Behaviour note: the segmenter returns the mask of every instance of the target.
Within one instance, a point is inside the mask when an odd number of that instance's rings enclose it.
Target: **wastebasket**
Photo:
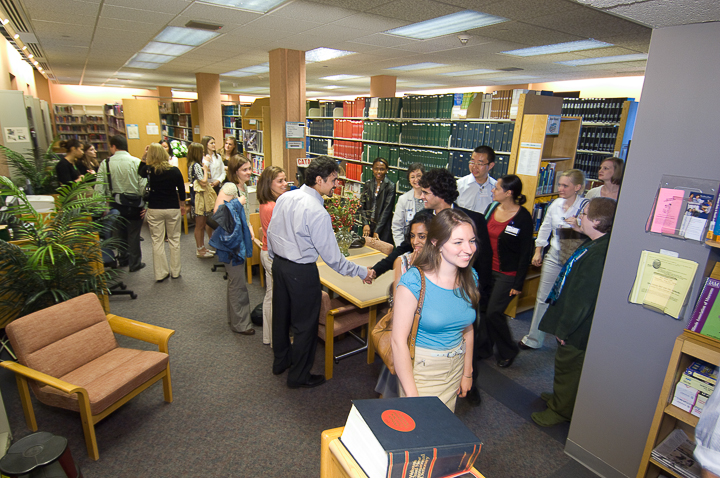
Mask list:
[[[83,478],[82,474],[75,464],[67,444],[67,439],[47,432],[37,432],[19,440],[9,448],[6,455],[0,461],[0,472],[12,478],[22,477],[33,478]]]

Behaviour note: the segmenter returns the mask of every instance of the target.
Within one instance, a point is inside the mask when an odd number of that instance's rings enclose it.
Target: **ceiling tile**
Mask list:
[[[330,23],[352,15],[356,13],[356,9],[346,9],[328,5],[319,4],[302,0],[296,0],[296,1],[284,4],[267,15],[323,23]]]
[[[103,4],[146,10],[174,15],[178,14],[188,7],[192,2],[192,0],[154,0],[150,1],[144,0],[105,0]]]
[[[182,13],[173,23],[174,26],[184,26],[188,21],[192,20],[213,23],[223,25],[242,25],[263,17],[261,14],[242,10],[214,5],[195,2]]]
[[[155,20],[159,26],[173,19],[174,15],[170,14],[161,13],[135,8],[128,8],[119,6],[104,4],[100,16],[104,18],[132,21],[145,22],[151,19]]]
[[[381,47],[396,47],[405,44],[422,41],[418,40],[410,39],[397,36],[380,33],[366,36],[355,39],[351,41],[354,42]]]
[[[528,23],[522,22],[511,21],[471,30],[465,32],[471,36],[477,35],[488,38],[517,43],[530,46],[552,44],[578,40],[584,38],[555,30],[536,26]]]
[[[462,11],[462,8],[457,7],[429,0],[396,0],[371,10],[372,13],[409,22],[418,22]]]

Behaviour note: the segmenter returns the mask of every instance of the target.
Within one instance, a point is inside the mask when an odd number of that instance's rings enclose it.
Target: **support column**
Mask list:
[[[39,99],[43,100],[52,105],[52,100],[49,85],[49,81],[39,72],[33,68],[34,79],[35,83],[36,97]]]
[[[172,102],[172,88],[170,87],[162,86],[158,86],[157,89],[157,93],[159,97],[159,102],[169,103]]]
[[[391,97],[395,97],[396,89],[396,83],[397,77],[395,76],[383,75],[371,76],[370,95],[372,97],[380,97],[384,98]]]
[[[285,149],[285,122],[305,122],[306,117],[305,70],[305,51],[282,49],[276,49],[269,52],[270,102],[271,130],[271,144],[272,158],[265,157],[265,166],[273,165],[282,167],[286,172],[289,181],[296,181],[297,163],[297,158],[305,156],[305,149]]]
[[[200,135],[193,134],[193,140],[199,143],[202,137],[208,135],[214,137],[219,149],[222,147],[223,137],[220,84],[218,74],[196,73],[196,81],[198,97],[198,122],[200,129]]]

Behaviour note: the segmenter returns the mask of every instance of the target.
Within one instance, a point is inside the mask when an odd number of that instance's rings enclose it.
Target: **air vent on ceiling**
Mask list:
[[[510,72],[513,71],[521,71],[525,70],[523,68],[515,67],[509,67],[505,68],[500,68],[497,70],[502,71]]]
[[[39,45],[34,43],[26,43],[26,45],[32,53],[36,58],[43,58],[44,56],[43,52],[40,49]]]
[[[21,9],[11,0],[0,0],[0,4],[8,16],[13,26],[17,33],[28,33],[29,30],[21,14]]]
[[[39,66],[43,68],[44,70],[48,70],[49,69],[49,65],[45,62],[39,62]]]
[[[215,32],[220,30],[224,26],[222,25],[192,21],[189,21],[185,26],[185,27],[198,29],[210,31]],[[5,0],[0,0],[1,2]]]

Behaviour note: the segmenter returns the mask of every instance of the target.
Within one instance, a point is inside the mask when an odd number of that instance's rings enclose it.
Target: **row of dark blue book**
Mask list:
[[[491,123],[485,122],[453,122],[451,132],[452,139],[450,145],[451,148],[473,149],[479,145],[488,145],[496,151],[510,152],[511,150],[515,124],[514,122]]]
[[[333,137],[333,119],[327,119],[325,120],[307,120],[308,128],[308,134],[312,135]]]
[[[610,152],[614,151],[619,127],[616,125],[608,126],[582,126],[580,133],[577,149]]]
[[[564,98],[562,108],[562,116],[581,116],[583,121],[596,122],[620,122],[622,114],[623,103],[630,98]]]

